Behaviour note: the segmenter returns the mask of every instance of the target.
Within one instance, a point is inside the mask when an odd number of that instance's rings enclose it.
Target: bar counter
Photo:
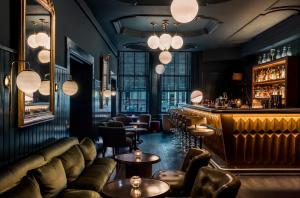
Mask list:
[[[203,118],[207,124],[217,131],[214,135],[204,138],[204,144],[208,150],[212,152],[220,158],[228,168],[300,168],[300,109],[293,108],[285,109],[218,109],[192,105],[186,105],[182,108],[191,113],[196,114]]]

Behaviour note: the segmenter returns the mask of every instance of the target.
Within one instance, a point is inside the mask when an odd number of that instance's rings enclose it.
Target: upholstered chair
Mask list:
[[[132,139],[131,139],[126,136],[126,132],[124,128],[120,127],[103,127],[99,126],[98,129],[99,135],[102,137],[103,141],[103,158],[105,155],[107,147],[112,147],[113,149],[113,155],[114,155],[119,152],[119,148],[125,147],[129,147],[130,153],[132,150],[133,146]]]
[[[192,148],[187,153],[181,168],[180,170],[161,170],[157,172],[153,175],[153,178],[158,179],[164,181],[170,185],[170,192],[169,196],[180,197],[185,196],[189,196],[193,186],[195,179],[200,168],[208,165],[211,155],[208,151],[201,149]]]
[[[123,115],[118,115],[118,116],[113,118],[114,121],[122,122],[124,125],[125,126],[131,125],[130,124],[131,121],[132,123],[132,119],[130,117]]]
[[[146,125],[142,125],[140,126],[148,129],[150,125],[151,119],[151,115],[149,114],[142,114],[138,116],[138,120],[141,122],[147,123]]]
[[[124,127],[124,126],[123,122],[117,121],[110,121],[108,122],[107,123],[107,127],[122,127],[120,128]]]
[[[196,179],[192,189],[191,196],[193,198],[234,198],[237,196],[241,183],[239,179],[239,178],[228,172],[207,167],[202,167],[199,171]]]

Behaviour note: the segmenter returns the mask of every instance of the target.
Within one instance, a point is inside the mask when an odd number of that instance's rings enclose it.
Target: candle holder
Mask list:
[[[140,189],[138,188],[132,188],[130,194],[131,197],[136,198],[140,198],[142,194]]]
[[[136,129],[139,127],[136,125],[134,125],[133,128]]]
[[[130,183],[133,188],[134,189],[138,189],[140,186],[142,182],[142,181],[141,177],[137,176],[134,176],[130,178]]]
[[[140,123],[140,120],[137,120],[137,123]]]
[[[135,150],[134,153],[136,159],[141,159],[142,153],[142,151],[140,150]]]

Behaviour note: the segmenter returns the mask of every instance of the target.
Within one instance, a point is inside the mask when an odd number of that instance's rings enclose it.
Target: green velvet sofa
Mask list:
[[[116,163],[113,159],[105,158],[97,158],[97,153],[96,148],[92,140],[88,138],[84,139],[79,143],[77,138],[72,137],[60,141],[43,150],[20,161],[4,169],[0,173],[0,198],[50,198],[54,197],[65,198],[99,198],[101,189],[110,178],[115,171]]]

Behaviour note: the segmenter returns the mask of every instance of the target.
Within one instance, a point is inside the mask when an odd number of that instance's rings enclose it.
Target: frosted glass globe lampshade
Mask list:
[[[49,50],[50,50],[51,45],[50,40],[51,42],[49,35],[47,39],[46,38],[45,48]]]
[[[172,38],[172,42],[171,45],[173,49],[178,49],[182,48],[184,41],[183,43],[183,38],[181,36],[176,35]]]
[[[160,75],[164,73],[165,71],[165,66],[162,64],[160,64],[156,66],[155,69],[156,73]]]
[[[38,47],[39,47],[39,46],[36,41],[36,34],[33,34],[29,36],[27,40],[27,44],[30,45],[28,46],[34,49]]]
[[[172,60],[172,54],[168,51],[164,51],[160,53],[159,58],[160,62],[165,65],[169,64]]]
[[[48,80],[43,80],[41,83],[41,85],[38,91],[39,91],[40,94],[44,96],[49,96],[50,94],[50,81]]]
[[[116,96],[117,92],[116,94],[116,91],[111,91],[111,96]]]
[[[197,0],[173,0],[173,1],[171,5],[171,13],[173,17],[177,22],[182,23],[187,23],[192,21],[197,15],[199,10],[199,6]]]
[[[50,61],[50,51],[46,49],[42,50],[38,53],[38,58],[41,63],[46,64],[44,63],[49,63]]]
[[[197,90],[195,91],[193,91],[191,95],[191,102],[197,104],[201,103],[201,102],[203,99],[203,93],[201,91]]]
[[[62,87],[63,93],[68,96],[72,96],[76,94],[78,91],[78,86],[76,82],[72,80],[68,80],[65,82],[64,83]]]
[[[39,32],[36,36],[36,42],[39,46],[44,47],[45,47],[49,36],[45,33],[43,32]]]
[[[159,48],[162,50],[169,50],[171,46],[172,40],[172,36],[169,34],[164,33],[164,34],[161,35],[159,39]]]
[[[112,96],[111,90],[105,90],[103,93],[104,97],[108,98]]]
[[[148,46],[152,49],[157,49],[159,46],[159,42],[160,40],[158,36],[157,35],[153,35],[149,37],[147,42]]]
[[[39,74],[34,71],[30,70],[25,70],[21,72],[20,72],[17,77],[16,82],[17,86],[20,90],[26,94],[31,94],[35,92],[40,88],[41,84],[41,79]]]

